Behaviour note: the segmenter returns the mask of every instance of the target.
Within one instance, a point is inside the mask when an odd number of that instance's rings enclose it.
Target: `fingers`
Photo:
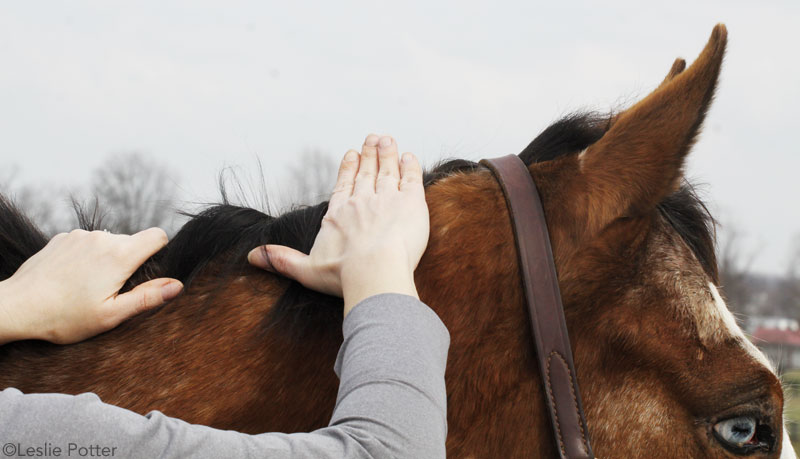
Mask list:
[[[149,281],[139,285],[130,291],[115,297],[111,306],[112,310],[109,316],[109,320],[105,325],[112,328],[128,318],[135,315],[160,305],[176,297],[183,290],[183,284],[176,279],[164,278]]]
[[[340,205],[348,199],[353,192],[355,178],[358,171],[360,159],[359,153],[354,150],[349,150],[344,156],[340,165],[336,184],[328,204],[328,209],[334,208]]]
[[[265,245],[251,250],[248,255],[248,260],[253,266],[288,277],[297,281],[304,285],[308,285],[311,275],[310,269],[308,265],[308,255],[287,246],[275,245]]]
[[[126,242],[126,251],[129,256],[131,265],[138,267],[154,254],[164,247],[168,242],[168,238],[164,230],[155,227],[141,231],[130,236]]]
[[[378,176],[376,180],[376,192],[386,192],[397,191],[400,178],[399,167],[397,144],[393,138],[389,136],[383,136],[380,140],[378,148],[379,165]]]
[[[269,255],[266,249],[266,246],[261,246],[251,250],[248,254],[247,258],[249,263],[254,266],[271,272],[276,272],[272,266],[269,257]]]
[[[356,176],[353,194],[375,194],[375,183],[378,167],[378,160],[377,151],[380,137],[374,134],[370,134],[365,140],[362,150],[358,172]]]
[[[401,177],[399,185],[400,192],[419,192],[424,193],[422,169],[417,158],[411,153],[404,153],[403,156],[400,167],[400,173]]]

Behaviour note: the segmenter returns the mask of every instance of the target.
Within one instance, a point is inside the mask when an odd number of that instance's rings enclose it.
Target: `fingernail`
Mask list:
[[[355,161],[357,158],[358,154],[357,152],[353,150],[349,150],[345,155],[344,157],[345,161]]]
[[[252,250],[248,255],[248,261],[253,265],[259,268],[275,272],[270,262],[268,252],[264,246]]]
[[[181,292],[183,288],[183,284],[178,281],[173,281],[162,286],[161,290],[162,298],[165,301],[171,300],[177,296]]]
[[[390,137],[384,136],[386,137],[382,137],[380,141],[380,145],[383,147],[389,147],[392,143],[392,138]]]
[[[405,162],[410,162],[412,158],[412,155],[409,153],[404,153],[403,156],[402,161]]]
[[[370,134],[365,140],[365,145],[368,146],[373,147],[378,146],[379,141],[379,137],[378,136],[374,134]]]

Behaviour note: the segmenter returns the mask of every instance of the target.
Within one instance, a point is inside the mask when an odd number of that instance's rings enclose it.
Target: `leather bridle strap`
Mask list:
[[[519,256],[520,268],[544,390],[556,442],[562,458],[593,458],[587,425],[585,420],[560,293],[544,212],[536,186],[527,167],[518,156],[512,154],[503,157],[481,160],[480,164],[487,166],[495,175],[501,186],[508,206]]]

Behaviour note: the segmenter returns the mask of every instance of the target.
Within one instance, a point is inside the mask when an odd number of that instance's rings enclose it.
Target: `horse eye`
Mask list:
[[[753,417],[742,416],[721,421],[714,425],[714,430],[717,434],[717,438],[731,446],[736,447],[742,447],[748,444],[757,444],[756,432],[757,422]]]

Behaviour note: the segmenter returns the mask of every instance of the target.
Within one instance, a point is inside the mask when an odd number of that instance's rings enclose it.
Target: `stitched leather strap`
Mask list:
[[[556,442],[562,458],[593,458],[588,432],[579,391],[554,262],[544,213],[537,189],[528,169],[519,157],[512,154],[500,158],[484,159],[479,162],[491,170],[499,182],[505,196],[511,218],[518,251],[520,267],[544,390]]]

